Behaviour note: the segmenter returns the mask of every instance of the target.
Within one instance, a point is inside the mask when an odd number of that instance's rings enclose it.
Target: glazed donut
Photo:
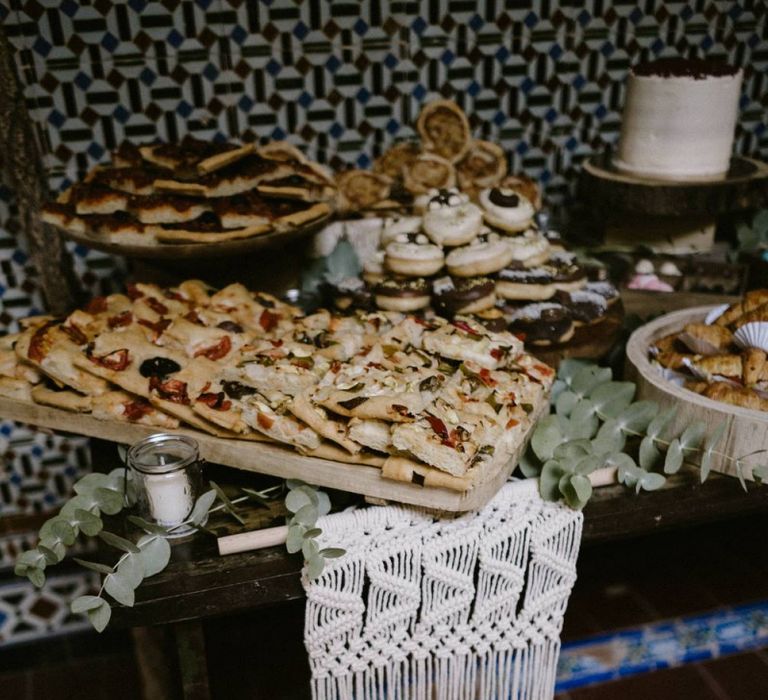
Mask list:
[[[473,240],[482,228],[482,212],[477,206],[469,202],[466,195],[459,195],[456,191],[446,190],[441,190],[438,194],[431,197],[427,204],[427,210],[424,215],[423,222],[423,227],[428,236],[438,245],[453,247],[466,244]]]
[[[450,274],[460,277],[472,277],[497,272],[507,266],[513,260],[513,252],[506,239],[501,237],[497,234],[488,232],[480,235],[468,245],[452,250],[446,257],[446,266]]]
[[[512,260],[520,262],[526,267],[535,267],[543,264],[549,259],[550,249],[549,243],[541,233],[533,230],[529,230],[523,235],[508,237],[504,239],[510,247],[512,251]]]
[[[384,248],[401,234],[414,233],[418,232],[421,228],[422,219],[418,216],[403,217],[384,220],[384,226],[380,235],[380,245]]]
[[[453,278],[446,276],[433,281],[432,285],[434,305],[438,313],[444,314],[451,317],[457,314],[468,314],[482,312],[493,308],[496,302],[495,287],[494,281],[486,277],[460,278]]]
[[[398,235],[396,239],[386,246],[385,265],[392,272],[403,275],[420,277],[433,275],[442,269],[445,259],[442,249],[438,246],[431,243],[426,235],[419,233],[405,233]]]
[[[542,301],[552,298],[557,291],[557,287],[554,283],[555,272],[554,268],[547,266],[528,269],[519,264],[501,270],[498,274],[496,286],[497,294],[504,299],[515,300]]]
[[[508,318],[510,331],[523,339],[526,344],[545,346],[560,343],[566,342],[572,338],[575,330],[572,316],[569,310],[560,304],[546,302],[526,305],[511,314]]]
[[[491,188],[480,191],[479,200],[486,222],[503,230],[514,233],[524,231],[532,225],[532,218],[535,212],[533,206],[528,199],[510,189],[502,188]]]
[[[389,311],[410,312],[425,308],[430,305],[430,287],[426,280],[419,278],[398,279],[394,278],[386,278],[376,286],[373,297],[378,308]]]

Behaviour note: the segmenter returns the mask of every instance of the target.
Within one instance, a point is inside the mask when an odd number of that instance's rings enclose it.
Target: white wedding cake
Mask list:
[[[619,144],[614,163],[618,170],[648,178],[668,180],[707,180],[718,179],[727,173],[732,150],[742,78],[741,69],[714,61],[678,59],[662,59],[637,66],[630,71]]]

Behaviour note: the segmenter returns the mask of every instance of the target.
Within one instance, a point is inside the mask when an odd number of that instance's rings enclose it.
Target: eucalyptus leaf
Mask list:
[[[301,551],[303,543],[304,528],[297,524],[289,527],[286,543],[286,549],[291,554]]]
[[[135,600],[134,590],[127,578],[118,572],[107,575],[104,581],[104,590],[117,602],[128,607],[133,607]]]
[[[305,539],[318,537],[323,532],[321,528],[312,528],[303,533],[303,538]]]
[[[99,505],[97,499],[91,494],[81,494],[71,499],[65,503],[60,512],[59,516],[71,521],[75,516],[75,511],[81,509],[99,515]]]
[[[572,439],[588,439],[594,436],[598,430],[600,424],[594,404],[588,399],[581,399],[571,413],[568,434]]]
[[[594,405],[599,415],[605,418],[616,418],[630,405],[635,394],[636,388],[634,383],[630,382],[618,382],[610,381],[599,385],[590,393],[589,398]]]
[[[169,531],[167,528],[158,524],[149,522],[141,517],[133,515],[129,515],[127,518],[129,522],[148,533],[160,535],[167,535]],[[139,547],[140,545],[141,539],[139,542]]]
[[[114,515],[120,512],[124,505],[124,498],[123,493],[112,489],[99,487],[94,490],[93,495],[101,511],[109,515]]]
[[[60,539],[54,531],[54,527],[61,523],[63,523],[71,528],[72,528],[72,524],[70,520],[59,515],[49,519],[44,523],[39,532],[39,540],[45,540]]]
[[[167,566],[171,556],[171,547],[166,538],[160,535],[149,534],[141,537],[137,543],[141,551],[140,557],[142,561],[144,569],[144,576],[147,578],[155,575],[164,570]]]
[[[80,508],[74,510],[74,521],[81,532],[88,536],[96,536],[103,527],[103,523],[100,517],[90,512]]]
[[[108,624],[111,617],[111,607],[107,602],[102,599],[102,605],[94,609],[88,610],[87,614],[90,622],[96,631],[100,633],[105,629]]]
[[[89,611],[101,606],[105,602],[100,596],[87,595],[83,595],[74,599],[70,604],[70,609],[72,613],[78,614]]]
[[[327,515],[331,510],[331,502],[328,494],[323,491],[317,491],[318,503],[318,511],[320,516]]]
[[[683,462],[683,454],[679,439],[675,438],[671,442],[667,450],[665,457],[663,470],[665,474],[674,474],[678,472]]]
[[[620,424],[614,420],[607,420],[600,428],[595,438],[591,441],[592,449],[595,454],[602,455],[612,454],[623,450],[626,442],[626,436],[622,430]]]
[[[307,562],[307,575],[310,580],[316,579],[321,575],[325,565],[325,558],[318,554]]]
[[[629,486],[634,486],[642,471],[637,465],[630,455],[622,452],[618,452],[613,454],[607,455],[606,462],[609,466],[613,466],[617,468],[617,478],[619,482]]]
[[[744,468],[743,463],[741,459],[736,459],[735,464],[736,474],[743,490],[746,492],[748,491],[745,478],[744,472]],[[753,479],[754,477],[754,471],[753,473]]]
[[[618,417],[617,421],[625,432],[641,433],[646,430],[651,421],[658,412],[658,403],[651,401],[641,401],[630,404]]]
[[[534,478],[539,476],[541,472],[541,464],[534,454],[530,444],[519,459],[518,466],[524,477],[529,478]]]
[[[231,500],[226,494],[223,489],[211,480],[209,483],[214,490],[221,501],[225,511],[237,520],[241,525],[245,525],[245,521],[237,512],[234,505]]]
[[[553,457],[559,460],[579,460],[585,456],[592,453],[592,443],[587,439],[575,439],[562,443],[555,449]]]
[[[85,568],[102,574],[110,574],[113,572],[113,568],[103,564],[97,562],[93,562],[77,558],[73,558],[74,561]]]
[[[35,567],[31,567],[26,571],[26,575],[35,587],[40,588],[44,586],[46,578],[44,571],[40,568]]]
[[[290,491],[287,495],[285,501],[286,508],[292,513],[296,513],[304,507],[313,503],[306,492],[297,488]]]
[[[551,391],[550,396],[552,402],[556,402],[562,392],[568,389],[568,385],[561,379],[556,379],[553,384]]]
[[[271,505],[267,499],[260,493],[256,490],[244,487],[241,487],[242,491],[244,492],[253,500],[260,506],[266,509],[270,509]]]
[[[95,472],[86,475],[80,479],[74,484],[73,488],[76,494],[93,494],[97,488],[110,488],[112,484],[110,477],[106,474]]]
[[[53,543],[49,546],[47,546],[43,542],[39,543],[37,548],[40,553],[42,553],[45,559],[46,565],[53,565],[59,563],[64,557],[63,545],[60,543]],[[57,545],[62,548],[57,551],[55,550]]]
[[[304,539],[302,543],[302,553],[304,557],[307,561],[318,555],[319,548],[315,540],[311,539]]]
[[[549,460],[543,465],[539,481],[539,486],[540,494],[544,500],[555,501],[560,499],[559,483],[562,476],[566,473],[558,460]]]
[[[16,560],[16,564],[22,564],[29,567],[34,567],[45,568],[46,564],[45,556],[37,549],[33,549],[23,552]]]
[[[558,370],[558,377],[568,384],[570,386],[575,376],[589,363],[581,359],[567,358],[560,363]]]
[[[541,462],[545,462],[551,458],[557,446],[564,441],[564,437],[561,431],[560,421],[556,415],[550,414],[541,419],[534,430],[531,440],[531,445],[534,452]]]
[[[580,369],[573,377],[570,383],[572,391],[582,396],[586,396],[597,386],[611,380],[612,376],[612,371],[608,368],[599,367],[598,365],[588,364]]]
[[[588,477],[582,474],[576,474],[571,477],[570,482],[574,489],[580,503],[587,503],[592,494],[592,484]]]
[[[132,542],[122,537],[108,531],[103,530],[97,534],[100,539],[109,545],[125,552],[136,554],[140,552],[140,550],[138,546]]]
[[[666,483],[666,478],[661,474],[653,472],[647,472],[640,477],[639,483],[642,488],[647,491],[652,491],[660,488]]]
[[[694,451],[698,449],[701,444],[706,432],[706,424],[701,421],[695,421],[685,429],[679,440],[681,447],[684,451]]]
[[[642,439],[639,448],[638,460],[641,468],[647,471],[652,470],[655,466],[660,458],[661,454],[654,442],[653,438],[647,436]]]
[[[145,570],[142,558],[141,549],[138,554],[127,554],[119,563],[117,567],[117,572],[126,582],[128,586],[134,589],[137,588],[145,577]]]
[[[309,503],[298,510],[294,516],[295,521],[307,527],[313,527],[315,524],[319,516],[317,508],[313,504]]]
[[[285,482],[288,489],[291,490],[297,489],[302,486],[307,485],[304,481],[297,479],[289,479]]]
[[[211,489],[198,497],[192,510],[189,517],[193,524],[200,526],[206,521],[208,514],[216,499],[216,491]]]
[[[580,399],[579,395],[570,390],[566,390],[559,394],[555,403],[555,409],[558,414],[566,416],[569,416],[571,412]]]
[[[344,556],[346,554],[346,550],[339,548],[325,548],[320,550],[319,554],[326,559],[337,558]]]
[[[705,451],[701,458],[700,469],[700,479],[702,484],[707,479],[711,470],[712,456],[712,451]]]
[[[752,467],[752,475],[753,479],[759,483],[768,483],[768,464],[764,465],[760,465]]]
[[[704,444],[704,448],[706,451],[711,453],[719,443],[724,436],[727,426],[726,422],[721,422],[715,430],[706,437]]]
[[[665,429],[677,411],[673,408],[671,408],[661,413],[660,413],[652,420],[647,429],[646,434],[653,439],[661,437]]]
[[[577,462],[573,470],[576,475],[588,475],[601,468],[605,465],[605,461],[602,456],[594,455],[586,455]]]
[[[585,502],[580,499],[573,483],[574,475],[566,475],[561,479],[560,486],[560,491],[567,505],[572,508],[578,510],[583,509]]]

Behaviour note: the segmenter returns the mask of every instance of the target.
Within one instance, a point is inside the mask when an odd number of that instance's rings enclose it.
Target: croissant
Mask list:
[[[743,300],[732,305],[714,322],[719,326],[726,326],[731,324],[743,315],[752,311],[768,302],[768,289],[761,289],[746,293]]]
[[[752,348],[745,350],[742,354],[742,379],[745,386],[750,387],[761,381],[768,380],[768,364],[767,360],[768,356],[765,352],[759,349]]]
[[[731,325],[735,329],[737,329],[748,323],[753,322],[768,321],[768,302],[744,314],[735,320]]]
[[[706,355],[712,355],[725,352],[733,342],[733,336],[730,330],[724,327],[715,325],[709,325],[702,323],[689,323],[684,328],[678,339],[694,352]]]
[[[663,337],[659,339],[654,343],[654,347],[660,352],[679,351],[677,352],[684,351],[684,346],[678,342],[678,334],[674,333]]]
[[[696,361],[701,357],[693,354],[678,353],[673,350],[659,352],[656,358],[657,362],[663,367],[670,369],[680,369],[685,367],[687,361]]]
[[[700,370],[708,375],[719,375],[730,378],[736,378],[741,379],[742,375],[742,358],[740,355],[722,354],[724,355],[714,355],[697,359],[692,361],[693,366]]]
[[[698,394],[703,394],[706,389],[710,386],[706,381],[692,380],[686,380],[683,387]]]
[[[748,389],[733,386],[725,382],[716,382],[709,385],[704,392],[705,396],[714,400],[720,401],[734,405],[755,410],[768,411],[768,400],[762,398],[754,392]]]

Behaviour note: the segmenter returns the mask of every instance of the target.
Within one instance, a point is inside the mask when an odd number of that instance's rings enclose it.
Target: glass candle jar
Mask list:
[[[168,537],[180,537],[188,534],[195,529],[190,525],[177,527],[188,518],[201,491],[202,485],[201,464],[197,442],[188,436],[161,433],[152,435],[132,445],[127,454],[127,464],[132,469],[138,488],[138,501],[139,515],[145,519],[168,528],[175,528]]]

